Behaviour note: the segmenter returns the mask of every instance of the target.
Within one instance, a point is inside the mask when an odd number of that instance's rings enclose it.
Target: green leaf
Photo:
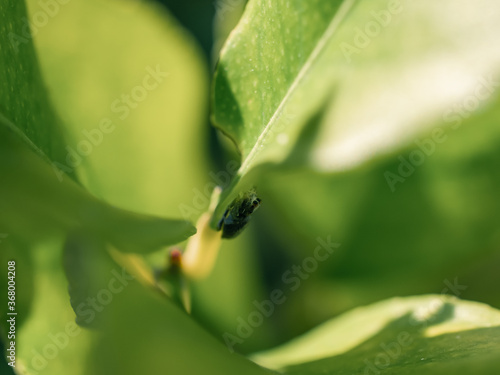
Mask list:
[[[60,121],[52,109],[48,98],[48,94],[39,71],[38,64],[29,29],[24,21],[26,16],[26,7],[24,1],[6,0],[0,4],[0,60],[2,64],[0,71],[0,126],[5,126],[18,135],[27,144],[42,157],[46,157],[54,161],[61,161],[64,157],[64,139]]]
[[[69,302],[67,282],[62,269],[61,254],[62,245],[61,241],[51,241],[32,245],[26,249],[21,248],[15,259],[28,256],[32,258],[32,274],[28,275],[25,268],[17,268],[16,278],[17,288],[17,295],[22,295],[24,291],[22,287],[31,276],[35,281],[30,311],[20,305],[16,304],[18,317],[22,317],[26,321],[21,325],[17,326],[16,343],[16,370],[23,370],[22,374],[33,375],[60,375],[65,374],[84,375],[85,366],[88,360],[85,356],[93,341],[94,334],[78,327],[75,322],[75,316]],[[111,269],[108,269],[108,276],[112,276]],[[0,257],[4,265],[3,252]],[[118,272],[119,267],[115,266]]]
[[[24,310],[18,313],[28,316],[27,322],[18,330],[18,365],[30,375],[61,375],[70,373],[76,375],[122,373],[120,374],[155,373],[163,370],[181,374],[202,373],[206,374],[235,373],[254,375],[274,373],[256,365],[246,358],[230,352],[224,344],[212,337],[187,314],[148,285],[144,286],[122,267],[111,260],[97,239],[78,233],[71,236],[66,243],[64,265],[68,282],[64,274],[61,259],[63,244],[54,242],[30,248],[34,261],[33,276],[36,280],[32,313],[29,317]],[[98,329],[89,330],[75,325],[75,314],[77,324]],[[26,278],[25,274],[19,274],[19,278]]]
[[[360,1],[306,2],[286,0],[270,3],[260,0],[250,1],[239,24],[222,50],[213,92],[213,118],[217,127],[232,138],[242,153],[242,164],[237,176],[225,195],[213,219],[213,225],[236,191],[246,188],[245,184],[237,188],[238,181],[257,166],[267,163],[281,163],[288,158],[305,131],[309,121],[314,115],[321,114],[314,124],[309,148],[300,161],[323,171],[336,172],[355,167],[379,155],[389,153],[408,143],[415,135],[435,124],[451,106],[469,96],[482,80],[491,81],[491,75],[499,72],[500,55],[490,47],[500,33],[500,7],[492,0],[485,0],[472,4],[466,1],[414,2]]]
[[[452,297],[435,295],[403,298],[396,298],[354,310],[323,324],[312,331],[278,348],[254,355],[255,362],[269,367],[283,369],[284,374],[377,374],[383,372],[389,374],[420,374],[465,373],[490,374],[500,363],[497,353],[500,347],[500,312],[486,305],[474,302],[464,301]]]
[[[70,179],[59,182],[51,166],[21,144],[15,135],[0,124],[0,173],[5,180],[0,186],[0,210],[4,213],[0,219],[0,223],[6,231],[23,239],[33,239],[58,235],[63,231],[70,231],[81,228],[108,241],[121,250],[141,253],[156,250],[161,247],[181,242],[196,232],[190,223],[180,220],[165,219],[133,213],[115,208],[94,198]]]
[[[252,230],[247,230],[238,237],[230,241],[223,241],[213,270],[207,278],[192,283],[193,299],[193,317],[197,320],[203,322],[205,327],[211,331],[213,335],[222,339],[225,333],[235,334],[239,323],[238,317],[248,317],[255,309],[254,301],[261,301],[267,298],[264,282],[258,260],[258,244]],[[264,345],[269,343],[275,335],[273,330],[276,329],[273,319],[265,319],[261,326],[254,330],[253,334],[243,342],[235,345],[233,349],[241,353],[253,352]]]
[[[300,134],[301,126],[321,105],[330,88],[325,88],[323,93],[315,91],[315,96],[304,97],[314,87],[304,87],[318,84],[310,77],[313,64],[352,6],[354,2],[348,1],[344,3],[315,1],[310,2],[286,1],[270,4],[260,1],[250,1],[238,25],[222,50],[214,81],[213,102],[213,119],[215,126],[233,139],[242,154],[242,164],[230,187],[225,192],[212,220],[213,226],[235,193],[232,192],[242,176],[247,174],[256,165],[266,162],[283,160],[290,151]],[[240,190],[247,188],[244,183]]]
[[[235,373],[246,375],[273,374],[273,372],[258,366],[240,355],[231,353],[225,345],[212,337],[170,301],[162,300],[135,282],[131,282],[122,292],[114,296],[113,303],[109,305],[109,319],[103,325],[104,331],[91,355],[93,359],[89,364],[89,373],[95,375],[120,373],[125,375],[141,373],[152,373],[165,372],[177,374],[230,374]]]
[[[115,208],[94,198],[70,179],[65,179],[60,169],[60,154],[67,151],[61,147],[64,141],[58,128],[58,122],[52,110],[39,73],[29,29],[24,28],[25,8],[23,3],[2,4],[2,17],[8,17],[2,24],[2,38],[6,38],[0,50],[3,66],[0,74],[6,74],[0,82],[0,94],[4,99],[0,108],[0,173],[2,177],[0,209],[3,213],[0,222],[7,232],[25,240],[56,235],[67,230],[78,228],[103,238],[124,251],[145,252],[183,241],[196,231],[187,221],[165,219],[133,213]],[[70,168],[62,168],[71,175],[75,172]]]
[[[68,286],[68,291],[71,306],[76,316],[75,321],[79,326],[87,328],[100,328],[105,312],[97,314],[89,313],[88,309],[81,308],[81,306],[87,306],[90,298],[95,298],[103,290],[109,288],[110,270],[119,268],[113,260],[108,252],[108,246],[99,239],[88,235],[84,233],[75,232],[69,234],[65,242],[63,252],[63,264]],[[125,277],[130,277],[127,272]]]
[[[206,374],[235,373],[254,375],[274,373],[256,365],[242,356],[231,353],[224,344],[212,337],[187,314],[148,286],[142,285],[122,267],[111,260],[101,248],[100,242],[80,234],[71,237],[67,243],[64,266],[69,282],[69,293],[61,259],[63,243],[53,242],[31,247],[29,252],[33,259],[34,297],[31,315],[25,310],[18,310],[19,316],[24,315],[27,321],[22,326],[18,326],[17,347],[17,365],[30,375],[61,375],[70,373],[76,375],[119,373],[123,374],[152,373],[164,370],[181,374],[202,373]],[[98,329],[87,330],[75,324],[75,311],[78,323]],[[28,275],[19,272],[17,280],[26,279]]]
[[[207,115],[208,73],[200,51],[192,39],[162,6],[153,2],[111,0],[111,1],[90,0],[61,4],[58,12],[36,35],[34,39],[44,77],[51,92],[54,105],[63,119],[69,133],[68,144],[75,157],[75,165],[65,159],[64,166],[75,170],[83,184],[91,193],[120,208],[163,217],[180,217],[194,221],[207,207],[211,192],[206,186],[210,166],[205,144],[208,128],[206,122]],[[29,0],[31,18],[44,11],[37,0]],[[109,124],[107,133],[100,129],[102,122]]]

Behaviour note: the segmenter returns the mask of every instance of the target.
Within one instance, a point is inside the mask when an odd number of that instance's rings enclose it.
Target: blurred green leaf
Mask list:
[[[352,311],[321,325],[310,332],[278,348],[255,355],[254,360],[269,367],[282,369],[285,374],[376,374],[383,372],[390,374],[436,374],[451,373],[492,374],[500,363],[497,353],[500,347],[500,312],[486,305],[474,302],[462,301],[455,298],[435,295],[392,299]]]
[[[295,263],[299,264],[314,251],[316,237],[330,237],[341,244],[332,258],[323,263],[296,294],[293,301],[277,319],[288,322],[292,334],[297,334],[329,317],[357,306],[398,295],[410,295],[440,291],[447,288],[446,281],[451,282],[455,279],[467,288],[459,290],[460,297],[483,301],[500,308],[499,295],[493,287],[498,279],[497,272],[500,222],[498,192],[500,185],[499,162],[500,130],[498,126],[500,95],[494,95],[493,103],[462,120],[461,126],[455,129],[440,124],[447,138],[444,143],[434,143],[434,151],[425,155],[425,161],[391,191],[384,175],[388,170],[396,174],[401,164],[400,158],[409,159],[409,155],[421,149],[414,143],[388,157],[342,173],[327,175],[308,170],[275,171],[261,179],[258,184],[264,203],[259,221],[254,223],[259,231],[268,231],[278,238]],[[429,142],[433,139],[430,132],[421,134],[417,140]],[[285,269],[278,264],[275,274],[280,275]],[[313,306],[313,300],[325,301],[321,306]],[[305,323],[300,328],[296,320]]]
[[[234,334],[239,324],[238,318],[245,318],[255,310],[255,301],[261,301],[269,297],[264,286],[264,281],[257,260],[258,255],[256,251],[258,244],[253,236],[252,231],[245,231],[242,235],[230,241],[223,241],[215,266],[211,274],[205,279],[192,283],[194,301],[192,313],[193,317],[201,322],[213,335],[222,339],[225,332]],[[253,352],[272,341],[274,325],[272,320],[266,319],[253,333],[250,337],[234,347],[240,353]]]
[[[99,328],[103,319],[104,313],[93,312],[88,308],[82,308],[82,306],[88,307],[89,299],[98,297],[102,290],[112,288],[113,291],[120,287],[120,282],[110,286],[110,277],[114,274],[110,274],[110,270],[118,271],[118,267],[109,254],[107,245],[98,238],[92,237],[85,233],[74,232],[69,234],[65,242],[63,252],[63,264],[68,286],[68,292],[70,299],[70,303],[76,316],[75,321],[79,326],[87,328]],[[127,273],[123,276],[126,280],[131,276]]]
[[[455,124],[458,112],[465,111],[467,115],[487,105],[493,98],[492,94],[499,85],[497,79],[500,72],[500,53],[491,49],[491,44],[500,34],[500,5],[495,0],[480,0],[473,4],[465,0],[427,1],[401,1],[391,2],[381,1],[360,1],[318,61],[318,69],[322,68],[324,75],[335,80],[335,91],[312,146],[310,164],[319,170],[329,172],[344,171],[379,157],[390,154],[412,142],[419,135],[430,130],[439,123],[450,126]]]
[[[16,357],[17,361],[16,370],[24,374],[33,375],[61,375],[70,373],[76,375],[84,375],[86,363],[88,359],[86,354],[92,344],[95,334],[77,326],[75,322],[75,315],[69,302],[66,279],[62,269],[61,252],[63,244],[59,241],[50,241],[32,245],[27,249],[23,249],[33,260],[33,268],[32,275],[34,282],[34,290],[31,311],[27,311],[19,306],[17,312],[19,317],[23,315],[26,321],[23,325],[17,327],[16,344]],[[30,277],[19,268],[16,280],[26,279]],[[19,294],[23,293],[20,283],[17,290]],[[15,260],[23,255],[17,254]],[[110,269],[108,275],[112,275]],[[83,306],[88,308],[88,304]]]
[[[125,251],[144,252],[182,241],[195,232],[191,224],[181,220],[171,220],[130,213],[109,206],[92,197],[69,179],[64,179],[62,172],[56,167],[63,162],[58,156],[68,148],[62,149],[63,140],[57,127],[58,122],[51,108],[39,73],[29,29],[26,22],[24,3],[3,4],[2,17],[9,19],[2,23],[2,37],[6,38],[0,50],[3,65],[2,74],[8,74],[0,81],[0,93],[5,99],[2,104],[0,122],[0,174],[4,182],[0,186],[2,216],[0,222],[7,231],[21,238],[31,239],[37,236],[50,236],[62,231],[81,227],[90,232],[103,237]],[[31,152],[18,140],[24,140],[38,156]],[[71,175],[74,170],[62,168]]]
[[[157,373],[163,371],[176,374],[258,374],[272,374],[273,372],[260,367],[238,354],[231,354],[228,348],[211,336],[199,326],[187,315],[169,301],[162,300],[134,282],[129,284],[122,292],[114,296],[113,303],[109,305],[109,320],[103,323],[104,331],[92,354],[93,361],[89,364],[89,374],[118,374]]]
[[[235,180],[225,196],[213,220],[213,225],[229,201],[239,180],[257,165],[282,162],[290,155],[300,138],[299,147],[304,149],[303,129],[317,111],[325,111],[314,125],[309,147],[300,161],[323,171],[343,171],[404,146],[415,136],[432,125],[455,103],[466,98],[484,81],[486,92],[498,86],[493,76],[500,71],[500,55],[490,47],[500,33],[500,7],[493,0],[484,0],[472,4],[466,1],[423,2],[349,1],[320,2],[280,1],[270,5],[262,1],[250,1],[240,22],[223,49],[215,79],[213,117],[216,126],[234,140],[242,154],[242,165]],[[453,123],[450,113],[444,119]],[[330,103],[322,110],[326,100]]]
[[[23,327],[18,327],[17,346],[18,367],[30,375],[61,375],[70,373],[76,375],[120,373],[124,374],[155,373],[164,369],[181,374],[201,373],[212,374],[235,372],[245,374],[271,374],[243,357],[232,353],[220,342],[213,338],[180,309],[161,295],[142,285],[122,267],[111,260],[102,250],[100,242],[81,233],[70,237],[66,244],[65,268],[69,283],[69,299],[61,256],[63,244],[54,242],[32,247],[30,251],[34,259],[33,275],[35,282],[35,291],[32,311]],[[78,322],[96,329],[88,330],[75,325],[75,314]],[[19,311],[20,315],[27,312]]]
[[[86,1],[72,1],[62,5],[56,15],[35,35],[34,42],[40,57],[41,69],[51,92],[54,104],[64,121],[71,136],[67,143],[75,156],[74,165],[64,163],[75,170],[85,187],[96,196],[121,208],[164,217],[180,217],[194,221],[208,206],[211,190],[207,185],[209,169],[205,141],[209,129],[206,125],[208,93],[208,76],[201,52],[191,38],[161,5],[150,2],[113,0],[109,1],[90,0]],[[31,16],[44,11],[37,0],[29,0]],[[102,123],[107,124],[107,133],[101,130]]]
[[[0,219],[0,223],[6,232],[27,240],[58,235],[64,232],[80,228],[111,242],[118,248],[125,251],[142,253],[157,250],[162,247],[180,242],[195,233],[195,229],[189,222],[159,218],[134,213],[112,207],[93,197],[70,179],[59,182],[51,166],[20,143],[16,136],[4,127],[0,124],[0,174],[4,180],[0,186],[0,209],[3,213]]]

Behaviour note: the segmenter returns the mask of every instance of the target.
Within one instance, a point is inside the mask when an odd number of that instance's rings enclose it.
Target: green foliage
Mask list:
[[[214,122],[233,139],[242,153],[242,167],[213,218],[213,225],[234,194],[246,188],[247,180],[256,185],[264,203],[256,221],[257,230],[272,238],[266,252],[281,248],[289,263],[300,263],[314,249],[316,238],[329,236],[342,244],[331,261],[321,266],[295,295],[295,303],[275,318],[275,324],[286,322],[291,337],[330,317],[353,307],[398,295],[418,294],[446,289],[445,281],[460,277],[460,283],[470,287],[459,296],[475,298],[471,284],[482,283],[481,295],[489,303],[499,306],[498,295],[486,280],[496,280],[499,214],[498,177],[498,87],[499,59],[491,46],[499,31],[499,7],[493,1],[483,1],[473,5],[465,1],[427,2],[350,1],[321,3],[310,7],[298,2],[275,3],[270,7],[256,1],[249,4],[241,21],[222,51],[214,83]],[[271,266],[275,284],[288,266],[286,261],[275,261]],[[299,59],[299,49],[322,48],[311,64],[306,64],[308,55]],[[342,13],[333,8],[349,9],[338,26],[333,30]],[[319,307],[310,303],[311,299],[325,301]],[[304,79],[300,74],[300,66],[308,68]],[[313,320],[300,328],[295,322]],[[296,33],[285,34],[289,24]],[[308,25],[306,34],[301,27],[303,23]],[[482,272],[488,273],[480,283]],[[294,103],[294,94],[301,98]]]
[[[491,374],[498,368],[500,360],[496,354],[500,342],[498,334],[500,330],[500,312],[482,304],[464,301],[444,296],[420,296],[422,297],[397,298],[354,310],[324,324],[307,334],[281,347],[256,355],[254,359],[258,362],[274,368],[285,368],[284,374],[365,374],[385,372],[391,374],[413,374],[417,373],[434,374],[452,373]]]
[[[283,1],[270,3],[263,1],[250,1],[241,21],[222,50],[215,78],[213,98],[213,118],[216,125],[235,142],[242,154],[242,166],[215,215],[213,224],[237,190],[245,190],[245,183],[237,187],[237,182],[258,165],[282,163],[290,157],[293,165],[306,164],[317,170],[332,172],[346,171],[400,149],[416,137],[441,122],[448,126],[456,121],[449,109],[473,93],[481,79],[489,80],[499,72],[498,55],[490,48],[499,32],[498,5],[490,0],[483,0],[473,5],[466,1],[444,1],[437,5],[426,2],[353,1]],[[478,23],[484,25],[474,33],[469,32]],[[490,17],[486,17],[487,9],[491,9]],[[290,156],[294,150],[298,155]]]
[[[49,103],[47,91],[41,77],[36,55],[31,39],[30,29],[25,22],[26,6],[23,1],[16,1],[4,0],[0,5],[0,57],[3,66],[0,72],[1,89],[0,94],[0,119],[2,124],[18,135],[40,155],[45,154],[52,160],[57,161],[62,160],[65,152],[63,133],[60,122]]]
[[[162,300],[140,286],[132,284],[119,294],[109,306],[109,320],[103,323],[104,328],[102,336],[95,347],[92,356],[95,360],[91,365],[90,373],[99,375],[112,373],[135,374],[139,372],[153,373],[165,370],[180,374],[192,374],[199,373],[212,374],[237,372],[246,375],[271,374],[268,370],[263,369],[239,355],[230,353],[225,346],[209,334],[169,301]],[[144,345],[146,337],[148,342]]]
[[[443,295],[447,293],[500,305],[496,291],[488,285],[495,276],[500,206],[497,198],[500,132],[497,125],[500,97],[496,92],[500,58],[493,46],[500,35],[500,7],[493,0],[440,2],[251,0],[222,49],[213,82],[211,117],[219,130],[230,137],[241,154],[241,167],[224,191],[211,223],[215,227],[233,198],[256,185],[258,197],[251,195],[254,206],[234,209],[225,218],[242,224],[262,198],[263,205],[241,237],[223,243],[220,258],[208,280],[183,280],[193,293],[193,313],[183,312],[154,279],[166,268],[166,246],[180,243],[195,233],[192,222],[206,209],[214,185],[229,182],[230,169],[210,173],[207,66],[198,47],[172,16],[154,2],[93,0],[51,3],[52,9],[35,0],[22,1],[0,0],[0,261],[17,260],[17,357],[19,373],[61,375],[162,373],[202,374],[388,374],[494,373],[499,365],[500,312],[489,306]],[[266,315],[235,348],[242,352],[282,345],[244,358],[227,347],[226,333],[236,334],[246,317]],[[299,279],[296,267],[315,255],[318,239],[338,242],[332,256]],[[216,33],[225,34],[244,5],[222,0],[216,2]],[[259,307],[282,288],[287,302],[265,315]],[[415,156],[416,146],[425,159],[422,163],[402,162]],[[390,298],[396,295],[425,294],[442,290],[442,295]],[[8,327],[2,307],[2,340]],[[47,23],[32,22],[43,13]],[[306,330],[328,319],[326,323],[303,335]],[[290,289],[291,271],[298,289]],[[337,314],[379,300],[376,304]],[[188,25],[200,15],[191,13]]]
[[[3,213],[0,222],[7,233],[31,241],[58,235],[63,231],[70,231],[76,228],[82,228],[90,233],[108,240],[123,251],[149,252],[170,244],[174,244],[187,238],[196,231],[187,221],[163,219],[130,212],[115,208],[93,197],[70,179],[59,182],[51,166],[28,149],[4,124],[0,122],[0,172],[5,181],[0,187],[0,193],[3,198],[0,204],[0,208]]]
[[[80,144],[88,139],[85,134],[96,133],[103,121],[109,124],[110,132],[96,137],[96,143],[88,155],[81,154],[80,162],[74,168],[84,186],[95,195],[121,208],[164,217],[180,217],[194,221],[206,207],[193,206],[193,190],[198,189],[203,197],[209,164],[203,152],[207,129],[203,127],[206,116],[207,72],[191,39],[159,5],[117,1],[104,2],[96,0],[71,2],[61,6],[61,10],[33,39],[40,53],[40,64],[55,106],[65,123],[69,135],[68,146],[77,151]],[[42,10],[37,1],[30,1],[31,15]]]
[[[133,214],[115,209],[95,199],[70,180],[64,180],[58,167],[61,163],[66,152],[58,121],[47,100],[48,96],[42,82],[30,35],[24,28],[24,4],[17,2],[2,3],[2,16],[7,18],[2,23],[2,47],[0,51],[6,66],[2,69],[1,92],[3,96],[0,121],[1,145],[0,173],[6,182],[1,184],[0,191],[3,198],[0,207],[4,215],[0,221],[11,232],[26,237],[30,236],[30,231],[46,234],[47,230],[51,231],[64,230],[80,226],[94,233],[107,238],[117,246],[138,252],[154,250],[161,246],[179,242],[193,234],[194,230],[190,224],[184,221],[160,219]],[[67,172],[72,176],[74,171],[70,168]]]

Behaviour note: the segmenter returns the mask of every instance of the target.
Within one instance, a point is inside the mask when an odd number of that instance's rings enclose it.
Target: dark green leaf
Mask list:
[[[38,154],[51,160],[61,162],[65,156],[63,131],[59,120],[51,107],[48,93],[41,77],[29,27],[27,20],[25,1],[5,0],[0,5],[0,60],[1,64],[0,75],[0,126],[5,126],[15,133]]]

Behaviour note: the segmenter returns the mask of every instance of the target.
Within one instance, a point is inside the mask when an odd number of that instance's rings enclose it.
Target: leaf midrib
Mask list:
[[[317,58],[318,58],[330,39],[336,31],[357,0],[345,0],[334,15],[327,28],[321,37],[313,50],[288,89],[286,93],[267,124],[266,125],[252,148],[242,163],[238,172],[240,176],[247,172],[260,147],[264,144],[264,141],[275,122],[278,116],[282,111],[291,96],[307,74]]]

